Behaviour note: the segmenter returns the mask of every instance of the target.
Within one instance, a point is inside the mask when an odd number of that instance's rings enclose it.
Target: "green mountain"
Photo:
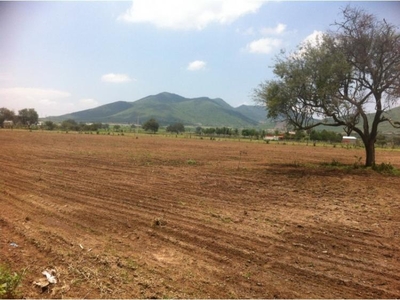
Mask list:
[[[250,107],[246,109],[245,105],[235,109],[220,98],[212,99],[206,97],[194,98],[187,98],[174,94],[165,92],[155,95],[151,95],[133,102],[126,102],[120,101],[105,105],[95,108],[69,114],[56,117],[49,117],[44,119],[59,122],[68,119],[73,119],[79,122],[127,123],[142,123],[151,118],[155,118],[162,126],[168,125],[175,122],[179,122],[185,125],[200,126],[253,127],[265,121],[266,117],[265,109],[261,107]]]
[[[379,123],[378,131],[382,133],[387,133],[385,134],[392,133],[398,134],[400,133],[400,129],[396,128],[394,128],[389,122]],[[388,111],[386,115],[385,116],[390,118],[394,121],[400,121],[400,107],[395,107]],[[368,116],[369,124],[372,124],[374,114],[369,114]]]
[[[383,122],[378,125],[378,132],[385,134],[398,134],[400,133],[400,129],[399,128],[395,128],[388,122]],[[390,118],[394,121],[399,121],[400,119],[400,106],[391,109],[386,112],[385,116]],[[343,126],[333,127],[321,125],[316,127],[315,128],[315,129],[321,131],[325,129],[325,130],[332,131],[340,133],[344,133]],[[368,119],[368,124],[371,126],[372,123],[375,115],[375,113],[370,113],[366,115]],[[361,118],[358,127],[361,128],[363,127],[363,122]]]
[[[55,116],[47,117],[43,120],[49,120],[59,122],[69,119],[73,119],[78,122],[110,122],[109,117],[121,111],[128,109],[132,106],[132,103],[121,101],[116,102],[100,106],[96,108],[89,109],[60,116]]]
[[[260,123],[263,123],[267,121],[266,115],[267,116],[266,108],[262,106],[248,105],[242,105],[234,109],[237,111],[251,119],[255,120]]]

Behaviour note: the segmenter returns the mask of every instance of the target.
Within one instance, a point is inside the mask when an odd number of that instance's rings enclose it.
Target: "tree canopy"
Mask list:
[[[38,113],[32,108],[29,109],[25,108],[26,109],[19,110],[19,114],[18,117],[21,123],[26,126],[29,126],[37,123],[39,118]]]
[[[266,105],[268,112],[268,117],[285,121],[296,129],[309,129],[320,125],[342,127],[349,136],[354,131],[360,136],[364,144],[366,152],[365,166],[375,165],[375,144],[378,132],[378,124],[387,122],[400,129],[400,122],[390,119],[386,112],[398,103],[400,95],[400,35],[396,27],[384,20],[380,21],[375,16],[360,9],[353,8],[349,6],[342,10],[343,20],[333,23],[337,30],[324,33],[315,44],[309,43],[300,45],[297,51],[288,55],[283,53],[277,59],[274,69],[277,79],[264,82],[255,89],[255,99]],[[368,117],[369,112],[375,113],[373,120],[369,122]]]
[[[11,121],[15,122],[16,118],[15,113],[13,111],[3,107],[4,108],[0,108],[0,126],[2,126],[4,121]]]
[[[0,126],[2,125],[4,121],[13,121],[15,124],[18,123],[22,124],[24,126],[28,126],[37,124],[39,118],[38,114],[35,109],[31,108],[25,108],[21,110],[19,110],[18,115],[15,115],[14,111],[8,109],[3,107],[4,108],[0,108]]]
[[[142,128],[146,131],[153,131],[151,132],[156,133],[158,131],[159,127],[159,123],[153,118],[151,118],[142,125]]]
[[[177,134],[182,133],[180,132],[185,132],[185,128],[183,124],[181,123],[176,123],[172,124],[168,126],[167,125],[166,131],[169,132],[173,132]]]

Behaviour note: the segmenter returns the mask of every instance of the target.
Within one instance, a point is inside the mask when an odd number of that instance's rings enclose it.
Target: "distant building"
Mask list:
[[[15,123],[11,120],[5,120],[3,123],[3,128],[13,128],[14,124]]]
[[[343,136],[342,141],[342,143],[349,144],[356,144],[357,138],[353,136]]]
[[[264,138],[265,141],[278,141],[284,138],[283,136],[271,135],[266,135]]]

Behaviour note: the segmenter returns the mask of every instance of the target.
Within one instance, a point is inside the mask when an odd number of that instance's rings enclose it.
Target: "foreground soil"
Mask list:
[[[369,170],[323,167],[321,163],[339,162],[350,165],[363,161],[363,149],[347,149],[342,147],[242,142],[156,136],[113,136],[0,130],[0,262],[15,271],[24,272],[20,293],[22,297],[39,298],[335,298],[400,298],[400,177],[384,175]],[[55,269],[58,282],[43,290],[31,284],[42,277],[44,269]],[[378,150],[377,160],[400,168],[400,152],[393,150]]]

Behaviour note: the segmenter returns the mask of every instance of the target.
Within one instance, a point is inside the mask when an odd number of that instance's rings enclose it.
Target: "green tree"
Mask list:
[[[151,118],[142,125],[142,128],[146,131],[150,131],[154,133],[156,133],[158,131],[159,127],[159,123],[153,118]]]
[[[61,124],[61,128],[64,130],[68,130],[77,131],[79,130],[79,125],[75,120],[71,119],[66,119],[68,120],[64,120]]]
[[[198,126],[197,126],[195,130],[196,135],[197,134],[201,134],[203,131],[202,127]]]
[[[168,126],[167,125],[166,131],[169,132],[173,132],[177,134],[182,133],[180,132],[185,132],[185,128],[183,124],[181,123],[176,123],[172,124]]]
[[[50,130],[51,131],[55,129],[56,127],[57,129],[57,124],[56,124],[52,121],[45,121],[44,126],[46,130]]]
[[[277,79],[262,83],[255,91],[255,98],[266,105],[269,117],[286,121],[290,125],[298,129],[309,129],[319,125],[342,127],[349,134],[354,131],[360,136],[364,144],[366,156],[365,165],[370,166],[375,165],[375,144],[378,132],[378,125],[384,122],[390,123],[394,127],[400,128],[400,122],[395,122],[385,113],[399,101],[400,93],[400,35],[395,26],[388,23],[384,20],[380,21],[374,16],[362,10],[348,7],[342,10],[343,20],[334,24],[337,30],[326,33],[314,46],[310,43],[301,46],[295,54],[278,56],[274,69]],[[375,108],[375,114],[371,122],[368,118],[368,113],[370,108]]]
[[[387,141],[386,136],[382,134],[378,134],[377,136],[377,140],[376,143],[381,147],[385,147],[387,145]]]
[[[100,130],[103,126],[104,125],[100,122],[96,123],[92,123],[90,126],[89,124],[89,130],[92,131],[96,131]]]
[[[0,108],[0,126],[3,126],[3,122],[7,120],[7,121],[11,121],[15,122],[16,121],[16,117],[14,112],[13,111],[3,107],[4,108]]]
[[[32,108],[29,109],[25,108],[26,109],[19,110],[18,118],[21,123],[25,126],[28,126],[33,125],[37,123],[39,118],[38,113]]]
[[[206,134],[214,134],[216,133],[216,129],[214,128],[205,128],[204,130],[203,128],[203,133]]]
[[[318,141],[322,140],[321,133],[320,131],[312,130],[310,134],[310,140],[317,141]]]

